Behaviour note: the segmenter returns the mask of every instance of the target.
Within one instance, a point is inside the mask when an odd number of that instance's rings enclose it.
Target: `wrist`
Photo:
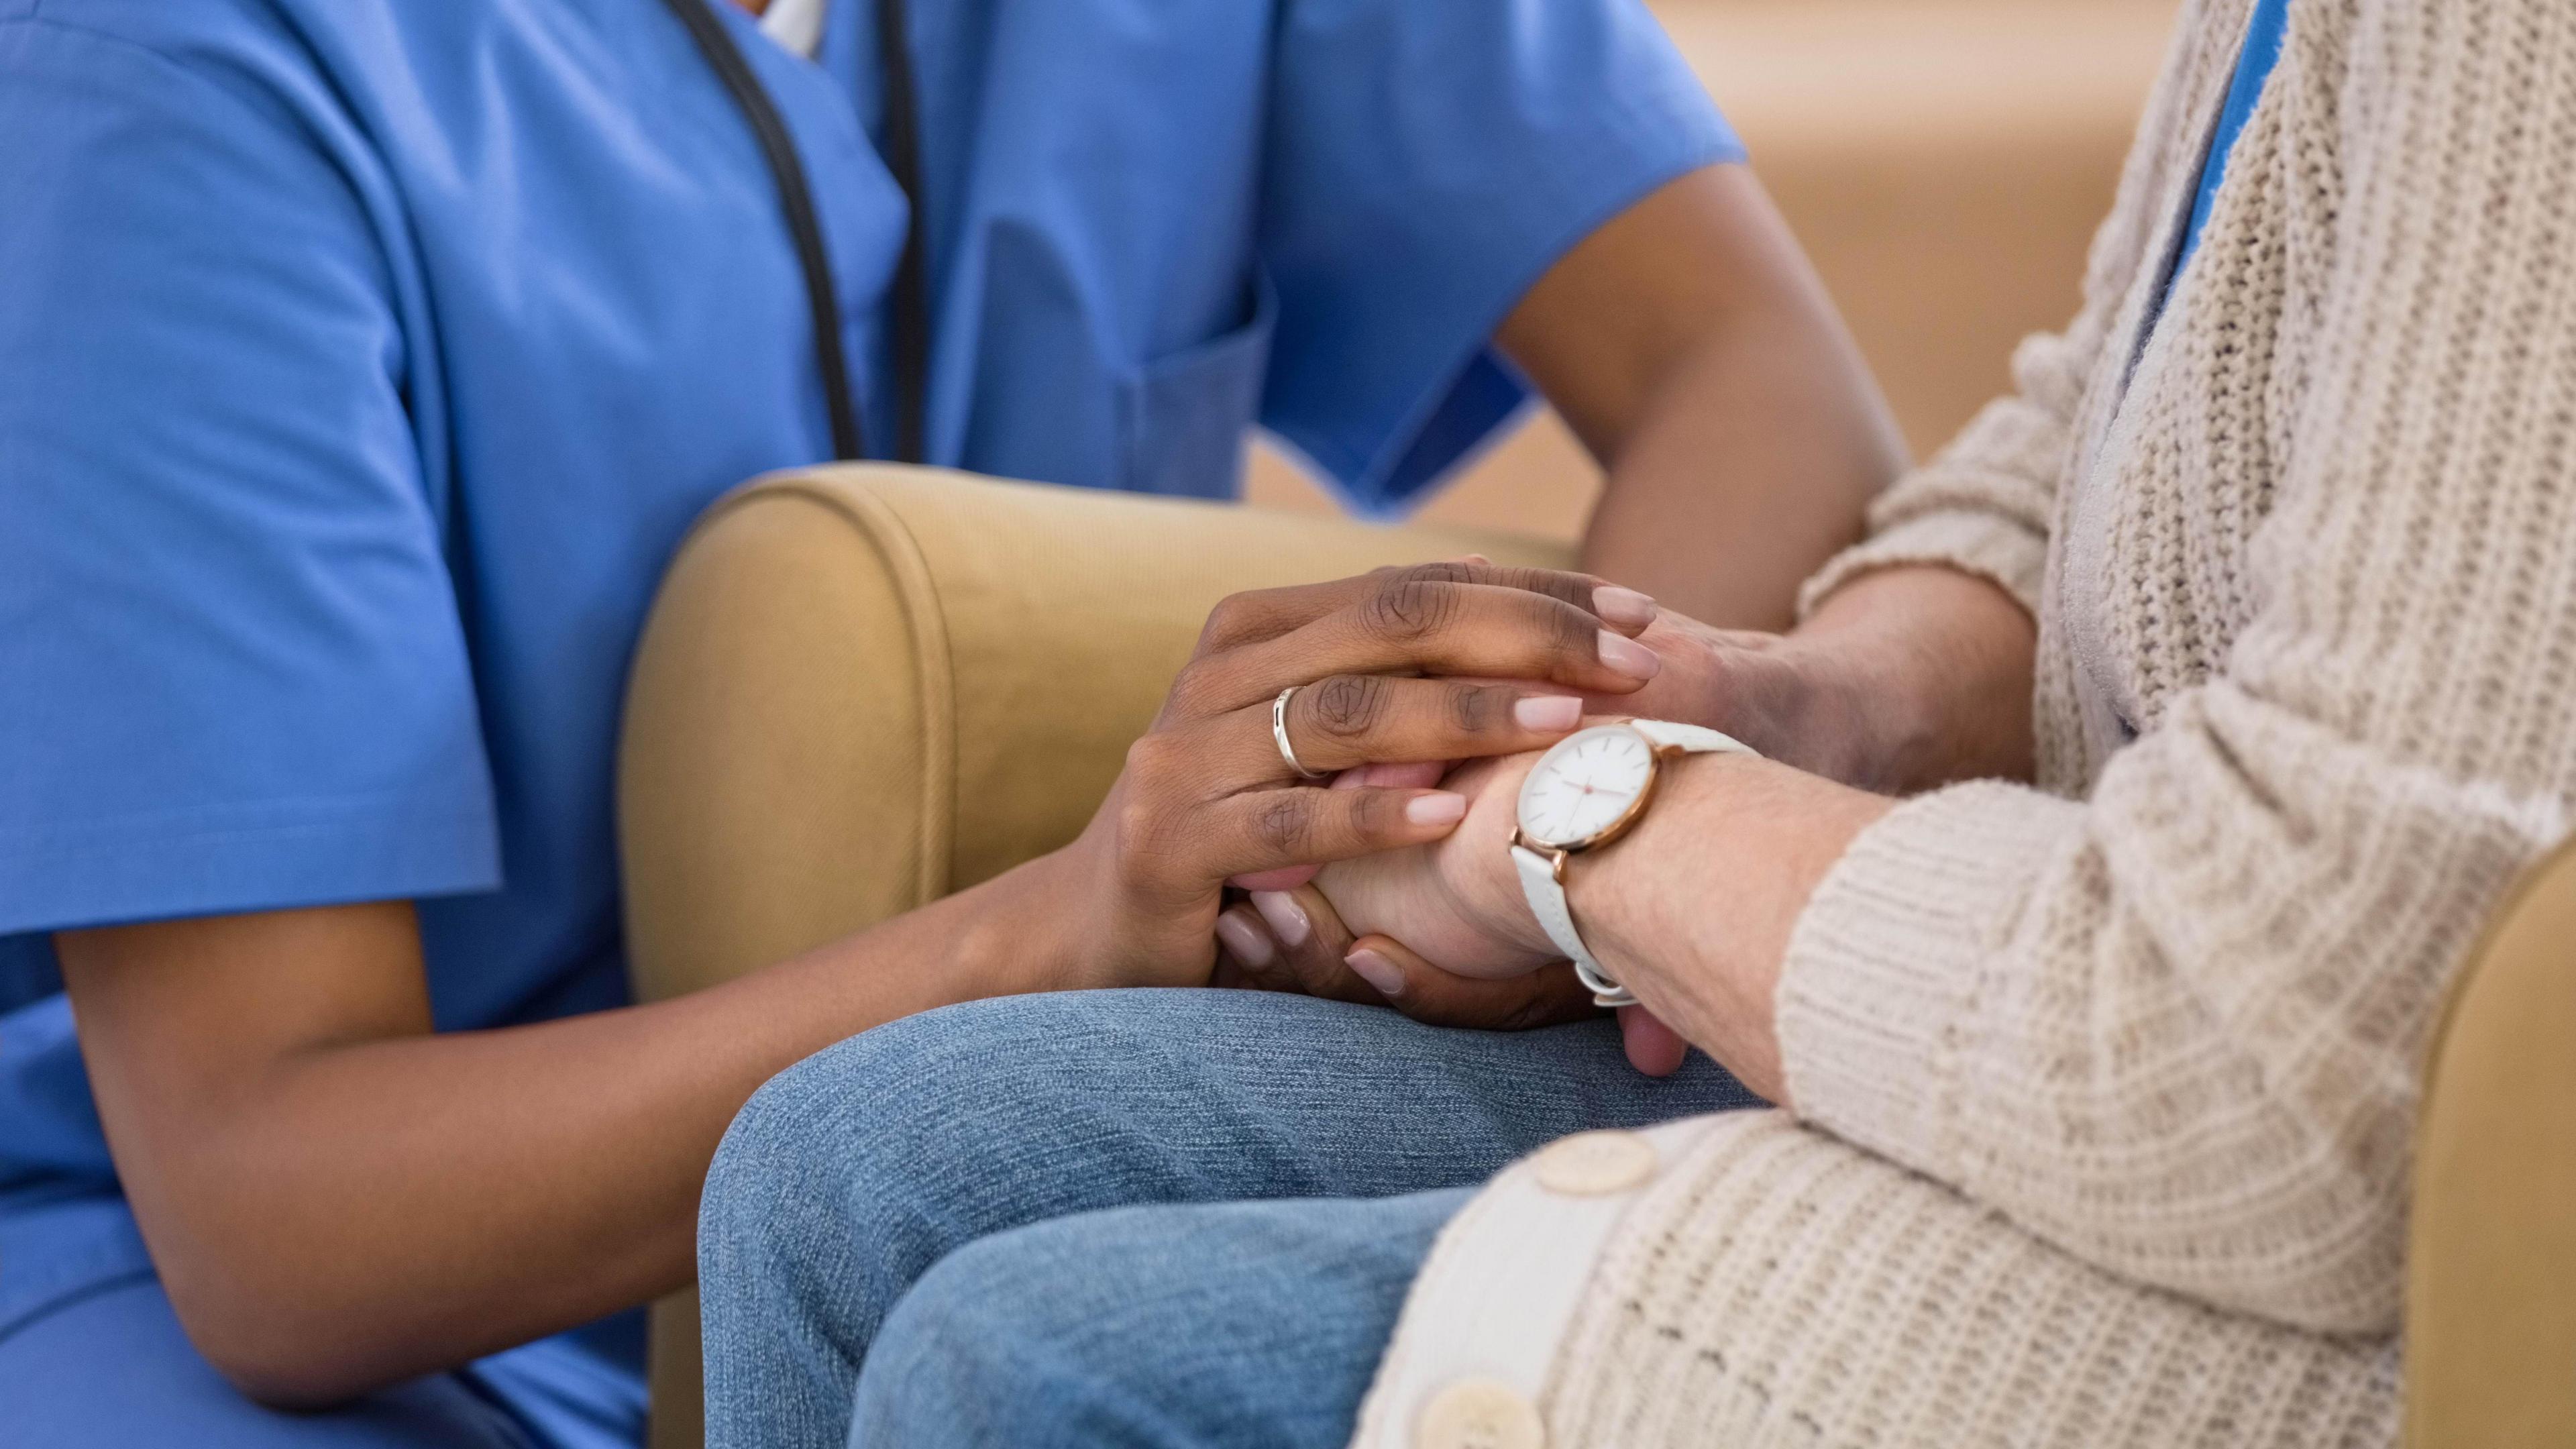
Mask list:
[[[1470,820],[1471,827],[1480,826],[1484,818],[1491,818],[1488,838],[1463,840],[1462,871],[1445,873],[1455,910],[1508,951],[1538,962],[1554,961],[1560,954],[1539,924],[1520,879],[1512,854],[1517,834],[1517,800],[1526,776],[1540,755],[1532,754],[1496,762],[1494,776],[1477,790],[1480,797],[1490,796],[1497,808]]]
[[[1812,738],[1833,742],[1831,760],[1796,762],[1829,778],[1883,794],[1910,794],[1969,777],[2027,778],[2031,770],[2030,713],[2035,627],[2012,596],[1983,578],[1940,565],[1917,565],[1865,573],[1834,593],[1785,642],[1806,687],[1799,694],[1809,715],[1801,724]]]
[[[1080,841],[1021,864],[997,877],[948,899],[965,909],[958,948],[960,977],[974,985],[978,996],[1001,996],[1081,989],[1110,984],[1103,929],[1092,925],[1089,914],[1101,900],[1101,892],[1090,887]]]

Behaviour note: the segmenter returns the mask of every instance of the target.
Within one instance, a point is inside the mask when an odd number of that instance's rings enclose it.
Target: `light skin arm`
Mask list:
[[[1497,342],[1533,380],[1608,474],[1583,544],[1582,568],[1650,594],[1674,612],[1728,628],[1776,630],[1789,627],[1797,587],[1832,554],[1861,535],[1864,507],[1905,465],[1904,446],[1877,388],[1825,290],[1750,168],[1734,164],[1703,169],[1670,182],[1572,248],[1529,292],[1497,332]]]
[[[510,1029],[433,1034],[414,909],[400,901],[64,932],[55,939],[96,1095],[121,1178],[182,1323],[209,1360],[255,1398],[289,1407],[331,1403],[638,1303],[690,1281],[696,1200],[723,1127],[761,1081],[805,1055],[869,1026],[951,1001],[1039,989],[1204,982],[1225,877],[1432,840],[1455,828],[1465,801],[1428,787],[1325,791],[1291,780],[1270,739],[1269,702],[1284,682],[1301,682],[1290,728],[1318,768],[1525,750],[1573,728],[1582,691],[1635,687],[1638,627],[1593,612],[1598,580],[1536,571],[1438,565],[1227,600],[1093,823],[1075,844],[928,908],[727,985],[672,1001]]]
[[[1814,890],[1857,835],[1905,794],[1968,778],[2028,778],[2032,764],[2029,699],[2035,632],[2028,614],[1997,585],[1961,573],[1926,566],[1861,575],[1790,636],[1710,635],[1712,710],[1702,717],[1771,757],[1689,756],[1672,763],[1653,804],[1629,836],[1573,862],[1566,877],[1572,914],[1597,957],[1644,1005],[1623,1013],[1632,1060],[1649,1072],[1677,1068],[1683,1041],[1701,1048],[1770,1100],[1784,1101],[1772,1003],[1791,932]],[[1229,913],[1232,935],[1262,924],[1283,987],[1388,1004],[1436,1024],[1527,1026],[1588,1013],[1588,1001],[1536,924],[1508,858],[1517,790],[1535,755],[1471,763],[1445,782],[1471,798],[1468,820],[1442,843],[1329,866],[1312,885],[1283,898],[1304,927],[1281,933],[1282,897]]]

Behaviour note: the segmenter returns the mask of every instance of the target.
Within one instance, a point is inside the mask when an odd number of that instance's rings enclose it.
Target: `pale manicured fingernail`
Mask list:
[[[1515,723],[1527,731],[1561,731],[1573,729],[1579,722],[1582,714],[1582,700],[1573,697],[1561,696],[1529,696],[1519,700],[1512,706]]]
[[[1394,999],[1403,993],[1405,981],[1402,971],[1390,960],[1374,950],[1364,948],[1352,951],[1345,959],[1347,966],[1384,997]]]
[[[1468,802],[1464,796],[1450,792],[1429,792],[1412,798],[1405,806],[1405,816],[1411,823],[1422,826],[1451,825],[1463,819],[1467,811]]]
[[[1251,895],[1251,902],[1283,944],[1292,950],[1302,946],[1311,934],[1312,927],[1307,915],[1291,896],[1283,892],[1256,892]]]
[[[1230,953],[1245,965],[1254,969],[1266,969],[1276,960],[1276,951],[1268,938],[1261,930],[1237,915],[1223,914],[1216,921],[1216,932]]]
[[[1660,659],[1652,650],[1618,634],[1605,630],[1599,634],[1598,651],[1602,663],[1615,672],[1641,682],[1654,678],[1660,671]]]
[[[1651,597],[1632,589],[1614,585],[1597,588],[1594,597],[1595,612],[1602,619],[1612,624],[1639,627],[1651,624],[1659,614],[1659,606]]]

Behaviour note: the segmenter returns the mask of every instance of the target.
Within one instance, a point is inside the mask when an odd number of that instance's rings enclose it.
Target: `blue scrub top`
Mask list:
[[[44,932],[88,924],[394,898],[419,900],[435,1019],[446,1030],[520,1022],[623,1003],[610,770],[623,674],[656,578],[690,520],[730,484],[829,453],[803,280],[753,133],[662,0],[0,0],[0,754],[0,1119],[0,1335],[68,1292],[149,1265],[121,1207]],[[1525,389],[1485,341],[1527,285],[1569,245],[1670,177],[1742,153],[1691,74],[1633,0],[942,0],[913,6],[935,346],[926,427],[931,462],[1083,486],[1219,497],[1236,488],[1242,431],[1257,420],[1315,462],[1359,513],[1398,512],[1522,403]],[[908,214],[871,141],[882,122],[868,3],[838,0],[814,61],[782,51],[731,5],[711,0],[791,129],[822,217],[867,436],[895,436],[884,300]]]

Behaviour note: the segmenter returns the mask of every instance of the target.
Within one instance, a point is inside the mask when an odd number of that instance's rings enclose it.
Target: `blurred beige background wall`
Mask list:
[[[1918,456],[1935,449],[2006,383],[2010,348],[2026,332],[2061,325],[2074,309],[2084,250],[2108,203],[2131,129],[2162,55],[2177,0],[1650,0],[1678,44],[1747,141],[1757,170],[1810,252],[1876,371]],[[1566,538],[1579,534],[1600,481],[1598,471],[1553,417],[1541,412],[1446,487],[1422,516]],[[1315,511],[1335,506],[1291,462],[1265,445],[1255,448],[1246,489],[1254,502]]]

